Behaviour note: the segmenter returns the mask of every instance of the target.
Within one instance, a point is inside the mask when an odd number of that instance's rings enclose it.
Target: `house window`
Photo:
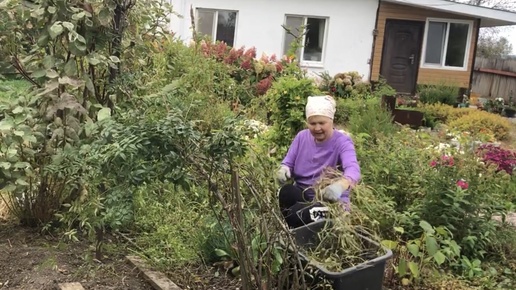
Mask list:
[[[286,16],[285,26],[286,30],[285,29],[284,54],[287,53],[295,39],[304,33],[301,43],[304,45],[296,52],[297,57],[303,62],[308,63],[322,63],[323,61],[324,48],[326,40],[327,23],[327,19],[323,18],[296,16]],[[305,27],[304,31],[300,28]]]
[[[236,24],[237,12],[235,11],[224,10],[202,9],[197,9],[197,29],[199,33],[209,36],[212,40],[224,42],[230,46],[234,45],[235,38]]]
[[[465,69],[467,66],[467,61],[470,48],[470,43],[472,27],[472,21],[442,20],[436,20],[432,19],[427,21],[423,63],[423,67],[435,67],[457,69]]]

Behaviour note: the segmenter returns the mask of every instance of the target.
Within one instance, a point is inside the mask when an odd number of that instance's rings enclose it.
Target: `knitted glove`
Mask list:
[[[283,184],[287,182],[287,180],[291,178],[291,174],[290,169],[289,167],[283,165],[277,172],[277,176],[276,176],[279,183]]]
[[[337,202],[340,198],[344,191],[345,191],[350,188],[349,187],[349,182],[345,181],[340,181],[332,184],[324,188],[322,195],[323,200],[330,202]]]

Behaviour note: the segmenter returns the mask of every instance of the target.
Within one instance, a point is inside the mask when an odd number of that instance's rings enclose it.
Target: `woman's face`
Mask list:
[[[328,140],[332,136],[333,132],[333,120],[325,116],[311,116],[307,121],[308,128],[316,140],[316,141],[321,142]]]

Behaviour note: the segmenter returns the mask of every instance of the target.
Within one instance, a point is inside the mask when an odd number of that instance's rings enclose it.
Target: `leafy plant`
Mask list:
[[[347,127],[353,134],[365,133],[375,137],[379,135],[388,135],[393,134],[399,131],[397,127],[393,122],[393,117],[390,111],[382,107],[378,98],[371,98],[373,99],[361,100],[355,100],[359,105],[353,111],[349,111],[349,119]]]
[[[418,87],[418,92],[420,101],[427,104],[431,104],[440,103],[450,105],[455,105],[458,99],[459,91],[458,87],[446,85],[440,85],[426,85]]]
[[[461,248],[453,239],[451,232],[444,226],[434,227],[424,220],[419,221],[419,228],[423,231],[418,238],[406,240],[403,237],[405,231],[403,227],[394,227],[398,240],[383,240],[382,244],[396,252],[396,257],[393,262],[394,266],[390,275],[397,275],[400,280],[402,285],[416,284],[420,284],[429,276],[440,267],[442,267],[447,264],[452,265],[457,261],[461,253]]]
[[[143,185],[135,189],[133,202],[134,212],[134,229],[141,234],[136,237],[135,242],[138,247],[137,251],[151,259],[152,263],[162,269],[168,269],[171,265],[179,266],[197,261],[202,258],[198,255],[203,248],[203,244],[208,241],[209,228],[209,224],[214,218],[211,213],[206,191],[201,188],[191,187],[189,191],[182,190],[167,182],[154,181],[151,183]]]
[[[284,149],[289,146],[296,134],[301,130],[305,128],[305,107],[308,96],[312,96],[318,94],[318,90],[312,80],[308,79],[299,79],[293,76],[285,76],[278,79],[273,85],[267,96],[268,103],[271,111],[271,120],[273,124],[271,130],[270,142],[275,147]],[[284,152],[278,152],[279,156]]]
[[[483,144],[477,149],[477,153],[482,157],[484,162],[494,164],[498,170],[502,170],[506,172],[511,175],[516,172],[516,152],[502,148],[502,147],[491,144]]]
[[[53,156],[66,146],[77,141],[78,137],[77,119],[72,114],[58,118],[56,123],[46,121],[46,117],[58,108],[75,107],[80,111],[80,106],[66,99],[66,95],[61,99],[51,99],[32,93],[16,98],[4,100],[0,105],[0,111],[4,114],[4,118],[0,122],[0,131],[2,135],[2,144],[0,148],[0,177],[2,181],[2,190],[10,195],[8,199],[10,210],[18,217],[22,224],[32,226],[40,226],[52,220],[56,211],[60,209],[63,202],[68,199],[77,168],[72,163],[68,165],[67,175],[51,172],[46,169],[53,161]],[[45,101],[49,102],[47,106],[37,106]]]
[[[451,129],[455,131],[462,132],[466,131],[471,133],[474,136],[481,135],[483,130],[488,130],[493,133],[495,137],[499,140],[503,140],[508,138],[511,125],[508,120],[498,115],[482,111],[476,111],[465,115],[457,119],[452,121],[448,124]]]
[[[362,179],[364,183],[371,185],[380,196],[386,196],[395,203],[395,207],[398,212],[402,212],[417,200],[424,194],[425,175],[432,169],[427,165],[432,153],[425,149],[431,145],[434,141],[428,136],[420,135],[409,129],[403,128],[400,132],[387,135],[379,135],[375,137],[364,134],[354,134],[354,140],[356,145],[357,157],[363,170]]]

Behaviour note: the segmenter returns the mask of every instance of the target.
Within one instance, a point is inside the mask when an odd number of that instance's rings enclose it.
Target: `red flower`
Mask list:
[[[251,69],[252,65],[250,60],[246,60],[242,62],[241,67],[242,69],[247,70]]]
[[[437,166],[437,162],[434,160],[433,159],[430,163],[431,168],[432,167],[436,167]]]
[[[280,73],[283,71],[283,65],[281,63],[277,62],[276,65],[276,70],[279,74]]]
[[[458,180],[456,184],[462,189],[464,190],[468,189],[469,185],[465,180],[461,179],[459,180]]]
[[[266,78],[257,83],[256,88],[258,96],[259,95],[264,95],[269,89],[272,85],[272,76],[270,76]]]
[[[454,161],[453,156],[443,155],[441,158],[442,164],[445,166],[450,166],[450,167],[454,165]]]
[[[232,48],[227,56],[225,57],[224,62],[227,64],[231,64],[235,63],[239,56],[238,50],[236,50],[233,48]]]
[[[244,56],[247,58],[255,58],[256,56],[256,48],[254,47],[252,47],[250,48],[244,52]]]

